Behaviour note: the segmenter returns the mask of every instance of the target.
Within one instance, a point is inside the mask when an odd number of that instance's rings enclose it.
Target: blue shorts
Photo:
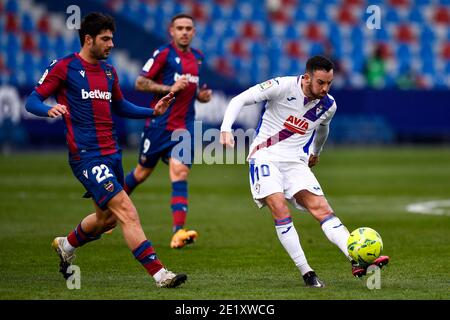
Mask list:
[[[144,129],[140,144],[139,157],[138,161],[141,166],[148,168],[154,168],[160,159],[167,164],[170,158],[175,158],[190,168],[194,159],[194,140],[193,129],[182,129],[171,131],[156,127],[149,127]]]
[[[121,152],[109,155],[96,157],[77,161],[69,161],[69,163],[75,176],[83,185],[87,191],[84,197],[88,198],[92,197],[98,206],[103,210],[106,210],[108,201],[114,197],[118,193],[123,190],[124,180],[124,174],[122,164],[122,157]]]

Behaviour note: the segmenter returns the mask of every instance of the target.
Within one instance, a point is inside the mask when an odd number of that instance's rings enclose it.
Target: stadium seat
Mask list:
[[[37,48],[35,40],[35,34],[27,32],[28,33],[24,33],[22,41],[22,50],[25,52],[35,52]]]
[[[299,41],[291,40],[286,43],[284,52],[285,52],[286,55],[291,58],[299,58],[303,56],[302,49],[301,51],[300,43]]]
[[[7,13],[11,13],[16,14],[19,12],[19,4],[18,0],[7,0],[5,8]]]
[[[30,32],[34,31],[34,22],[32,18],[29,13],[24,13],[22,16],[21,30],[24,32]]]
[[[442,45],[441,54],[442,58],[447,61],[449,62],[450,60],[450,40],[448,41]]]
[[[435,23],[440,24],[446,25],[450,25],[450,8],[445,6],[440,6],[435,9],[433,18]]]
[[[320,26],[316,23],[311,23],[306,26],[306,27],[304,35],[305,38],[313,42],[316,42],[321,41],[324,39]]]
[[[414,32],[411,26],[407,24],[401,24],[397,27],[396,34],[396,39],[401,43],[411,43],[415,41],[416,39]]]
[[[7,32],[18,32],[19,30],[18,24],[17,17],[15,13],[8,12],[6,17],[5,30]]]
[[[353,25],[357,23],[357,21],[352,12],[351,8],[347,6],[344,6],[339,9],[338,10],[337,18],[337,22],[343,25]]]

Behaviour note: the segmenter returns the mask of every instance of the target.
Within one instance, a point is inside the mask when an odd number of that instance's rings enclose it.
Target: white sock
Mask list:
[[[161,281],[161,278],[163,274],[167,271],[165,268],[161,268],[158,272],[153,275],[154,280],[157,282]]]
[[[73,253],[74,252],[76,248],[71,245],[68,240],[67,237],[65,237],[63,243],[63,250],[69,253]]]
[[[322,230],[330,241],[339,247],[339,248],[345,255],[350,261],[349,254],[347,248],[347,243],[349,236],[349,232],[345,226],[342,223],[338,217],[334,216],[325,220],[321,225]]]
[[[281,243],[295,264],[299,269],[302,275],[306,274],[308,272],[313,270],[308,264],[303,250],[301,246],[299,237],[294,225],[292,221],[290,223],[282,225],[277,225],[275,226],[278,237]]]

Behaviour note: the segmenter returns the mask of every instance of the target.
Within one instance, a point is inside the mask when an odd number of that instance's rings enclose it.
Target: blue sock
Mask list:
[[[127,176],[125,178],[125,182],[124,189],[127,194],[131,194],[136,187],[136,186],[140,184],[136,179],[134,175],[134,168],[133,170],[129,172]]]

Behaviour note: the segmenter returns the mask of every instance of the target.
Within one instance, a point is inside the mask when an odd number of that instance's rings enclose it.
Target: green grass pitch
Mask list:
[[[46,153],[21,153],[0,157],[0,299],[260,299],[283,300],[328,299],[450,299],[450,208],[443,208],[445,215],[425,215],[409,213],[405,209],[408,204],[425,201],[450,199],[450,149],[437,148],[379,148],[371,149],[327,148],[314,171],[320,182],[332,207],[350,231],[361,226],[368,226],[377,230],[384,239],[384,253],[391,257],[390,265],[381,271],[381,289],[368,290],[365,280],[352,278],[349,264],[338,249],[326,239],[317,222],[307,213],[293,211],[294,221],[309,261],[327,287],[323,289],[306,289],[297,270],[277,239],[272,220],[267,209],[258,210],[251,200],[246,165],[195,165],[190,177],[188,226],[199,231],[200,237],[194,245],[180,250],[169,249],[171,235],[170,190],[167,167],[160,163],[151,178],[137,189],[132,197],[140,215],[144,230],[153,243],[161,260],[170,270],[188,273],[188,283],[177,289],[158,289],[127,248],[119,228],[109,235],[78,250],[75,264],[81,268],[81,290],[69,290],[58,270],[58,259],[49,244],[55,236],[67,234],[93,208],[90,200],[82,199],[83,188],[73,176],[67,163],[65,151]],[[124,168],[126,173],[134,166],[137,156],[135,150],[124,153]]]

